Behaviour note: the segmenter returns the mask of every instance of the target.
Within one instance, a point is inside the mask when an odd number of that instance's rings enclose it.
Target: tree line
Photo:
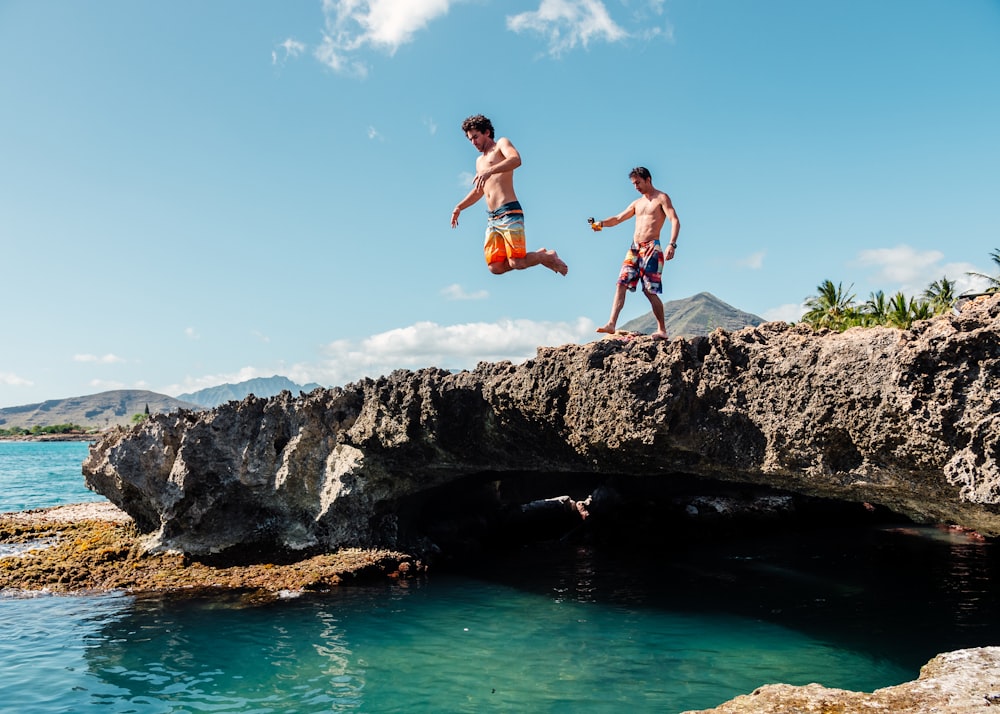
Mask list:
[[[0,428],[0,437],[33,436],[48,434],[83,434],[92,432],[94,429],[88,429],[82,426],[70,423],[65,424],[60,424],[44,426],[36,425],[29,428],[17,426],[5,429]]]
[[[908,297],[900,291],[888,297],[880,290],[871,293],[864,303],[857,302],[850,286],[844,290],[842,282],[835,285],[829,280],[825,280],[817,286],[817,294],[807,298],[805,303],[806,311],[800,320],[816,329],[826,328],[837,331],[843,331],[851,327],[889,326],[907,329],[916,321],[928,319],[952,310],[961,296],[955,293],[955,282],[943,277],[930,283],[920,296]],[[1000,277],[973,272],[967,274],[985,279],[988,283],[987,293],[1000,292]],[[991,253],[991,259],[1000,269],[1000,248]]]

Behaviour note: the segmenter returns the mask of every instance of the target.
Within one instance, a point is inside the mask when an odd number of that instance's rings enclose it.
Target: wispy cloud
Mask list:
[[[127,388],[126,384],[115,380],[92,379],[88,382],[88,386],[92,389],[98,392],[121,390]]]
[[[113,354],[111,353],[100,356],[89,354],[77,354],[73,356],[73,361],[87,363],[114,364],[125,362],[124,359]]]
[[[290,58],[296,58],[305,51],[306,47],[304,43],[289,38],[275,47],[272,51],[272,65],[283,64]]]
[[[804,303],[788,303],[767,310],[760,316],[766,321],[798,322],[805,313],[806,309]]]
[[[990,273],[969,263],[960,262],[942,263],[943,253],[937,250],[921,251],[904,244],[889,248],[878,248],[861,251],[855,263],[859,267],[873,270],[867,279],[877,289],[889,294],[901,291],[910,296],[919,295],[930,283],[943,277],[955,282],[958,293],[970,290],[979,290],[986,286],[986,280],[967,275],[971,272]]]
[[[15,374],[7,372],[0,372],[0,383],[11,386],[33,386],[34,383],[28,379],[22,378]]]
[[[486,299],[489,295],[488,290],[481,290],[470,293],[465,290],[460,284],[452,284],[441,290],[441,294],[450,300],[479,300]]]
[[[468,0],[323,0],[324,27],[321,42],[313,54],[318,60],[338,73],[366,78],[370,69],[359,53],[370,49],[392,56],[402,46],[413,41],[435,21],[460,4],[470,5],[469,12],[485,12],[480,3],[473,3]],[[622,14],[628,13],[629,30],[613,19],[604,0],[539,0],[538,9],[507,15],[506,26],[510,32],[539,35],[547,45],[547,54],[555,58],[578,47],[586,48],[595,42],[616,42],[632,37],[648,40],[665,37],[672,41],[674,28],[662,20],[663,0],[640,0],[625,4]],[[272,53],[273,62],[278,63],[284,57],[296,56],[304,50],[298,42],[288,40]]]
[[[763,251],[758,251],[737,261],[739,266],[756,270],[763,268],[764,258],[766,253]]]
[[[362,76],[367,75],[367,66],[352,57],[354,52],[369,46],[392,56],[401,45],[411,41],[414,35],[425,28],[433,20],[447,13],[455,0],[323,0],[323,11],[325,18],[325,28],[322,42],[316,53],[317,58],[335,71]]]
[[[558,56],[578,46],[586,47],[595,40],[614,42],[628,37],[628,33],[612,19],[603,2],[599,0],[542,0],[537,10],[507,16],[507,28],[515,32],[529,32],[541,35],[547,39],[550,55]]]
[[[367,131],[367,135],[370,140],[383,140],[382,136],[375,127],[369,126]]]
[[[185,335],[188,339],[195,340],[200,339],[200,336],[194,327],[189,327],[184,330]]]

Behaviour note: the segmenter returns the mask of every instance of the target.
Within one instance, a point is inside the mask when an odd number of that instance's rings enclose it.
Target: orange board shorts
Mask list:
[[[503,205],[492,211],[488,211],[488,223],[485,236],[484,253],[486,263],[506,262],[510,258],[522,258],[526,256],[526,243],[524,229],[524,214],[519,202],[515,201]]]

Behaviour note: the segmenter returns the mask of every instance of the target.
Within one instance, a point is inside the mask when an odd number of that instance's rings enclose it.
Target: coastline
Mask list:
[[[102,437],[104,433],[92,434],[94,433],[82,434],[72,433],[70,434],[34,434],[11,436],[0,436],[0,442],[48,442],[71,441],[87,441],[92,442],[96,441]]]
[[[243,591],[265,599],[289,592],[322,591],[346,584],[398,580],[424,572],[425,565],[408,554],[389,550],[351,548],[280,563],[225,564],[194,560],[178,552],[148,552],[130,516],[109,502],[95,502],[0,514],[0,592],[81,594],[118,591],[141,593],[181,591],[192,594],[208,590]]]

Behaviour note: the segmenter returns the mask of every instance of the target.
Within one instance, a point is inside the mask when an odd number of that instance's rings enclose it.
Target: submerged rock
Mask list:
[[[207,554],[237,549],[320,551],[345,547],[435,547],[438,541],[429,535],[447,505],[466,529],[484,528],[508,506],[567,496],[579,507],[552,509],[585,517],[603,493],[664,489],[701,480],[774,488],[786,493],[879,505],[917,521],[954,523],[990,536],[1000,534],[1000,404],[1000,295],[906,330],[873,327],[832,334],[777,322],[690,340],[612,339],[540,350],[525,364],[481,363],[475,370],[452,373],[434,368],[402,372],[333,389],[261,399],[253,396],[203,412],[184,411],[153,416],[138,426],[109,433],[93,446],[84,466],[85,483],[131,515],[152,548]]]

